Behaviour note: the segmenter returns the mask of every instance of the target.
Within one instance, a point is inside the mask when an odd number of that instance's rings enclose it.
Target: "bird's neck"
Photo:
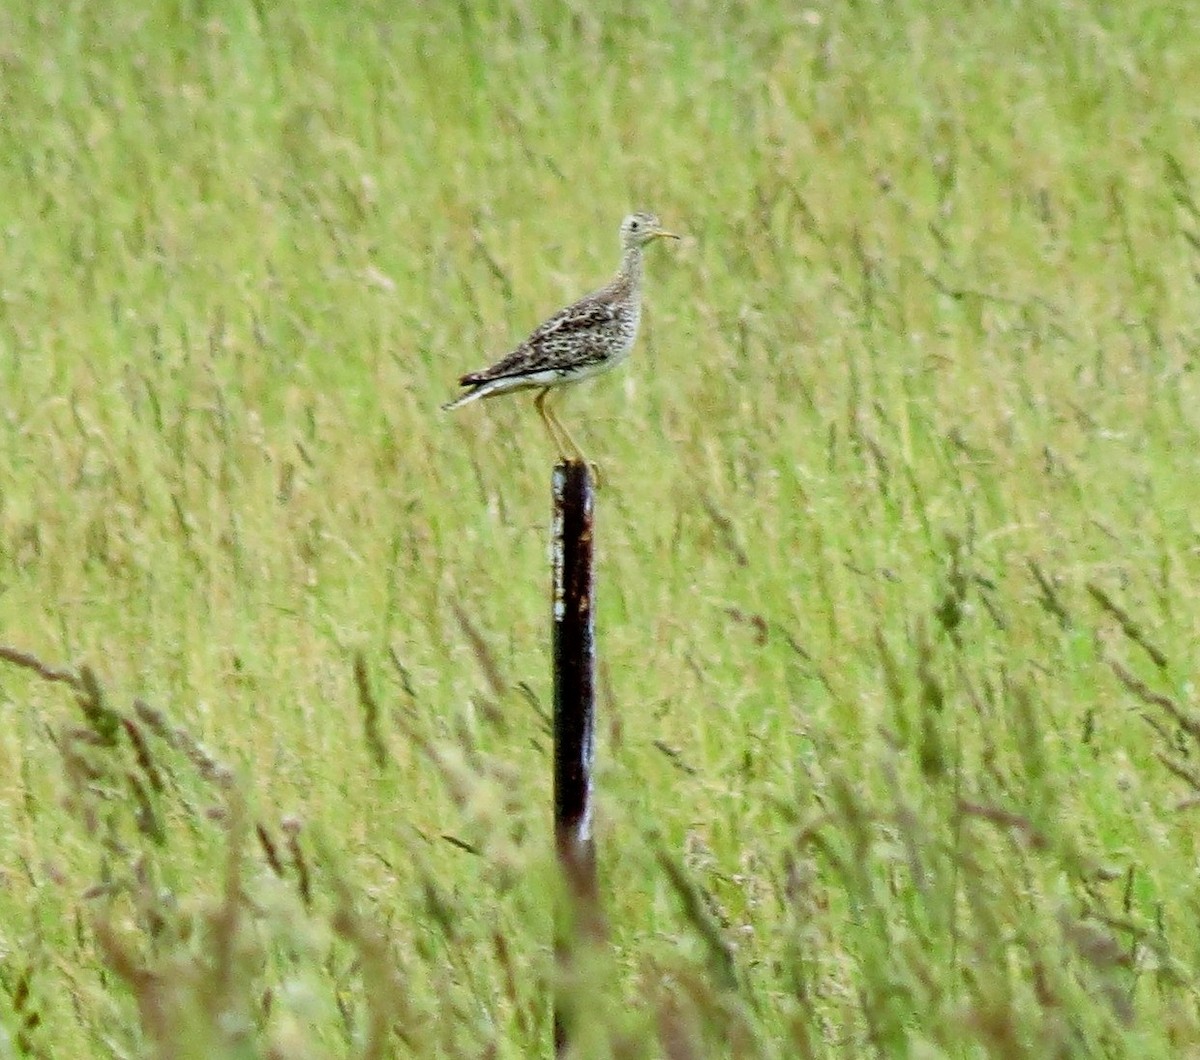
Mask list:
[[[625,249],[622,260],[621,272],[627,279],[631,287],[635,290],[640,289],[643,272],[642,249],[636,246]]]

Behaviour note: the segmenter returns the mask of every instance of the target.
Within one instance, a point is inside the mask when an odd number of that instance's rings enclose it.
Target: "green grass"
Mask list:
[[[1200,1054],[1200,884],[1196,874],[1200,736],[1193,678],[1200,605],[1196,510],[1200,241],[1200,30],[1187,3],[871,4],[701,3],[238,5],[7,5],[0,18],[0,642],[64,671],[49,682],[14,655],[0,663],[0,1057],[522,1057],[546,1053],[556,982],[583,1056],[1177,1057]],[[689,239],[650,254],[645,332],[626,371],[566,399],[561,414],[607,472],[597,509],[601,687],[598,845],[608,943],[556,978],[551,942],[556,880],[549,829],[549,442],[523,399],[439,413],[458,373],[478,367],[615,265],[617,221],[629,207],[651,208]]]

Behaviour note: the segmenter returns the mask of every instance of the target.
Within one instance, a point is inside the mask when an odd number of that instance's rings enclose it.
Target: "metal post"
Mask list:
[[[560,974],[569,968],[574,941],[581,934],[596,936],[602,932],[598,909],[593,821],[594,698],[595,668],[593,571],[593,499],[591,473],[583,461],[566,460],[555,465],[552,482],[554,511],[553,538],[554,805],[556,849],[565,884],[566,909],[560,911],[556,950]],[[567,1042],[562,1004],[555,998],[555,1053],[564,1052]]]

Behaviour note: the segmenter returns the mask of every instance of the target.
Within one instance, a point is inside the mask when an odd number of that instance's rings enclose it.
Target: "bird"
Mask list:
[[[454,410],[473,401],[523,390],[537,390],[534,404],[561,459],[589,463],[577,443],[548,404],[553,388],[580,382],[617,366],[627,358],[634,345],[640,321],[642,300],[643,249],[656,239],[681,239],[678,235],[663,228],[657,216],[648,212],[634,212],[624,218],[619,229],[621,252],[620,266],[611,281],[551,316],[509,353],[489,367],[460,376],[459,383],[465,392],[443,405],[444,410]]]

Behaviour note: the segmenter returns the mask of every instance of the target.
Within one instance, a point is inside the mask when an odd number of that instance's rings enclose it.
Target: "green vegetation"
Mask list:
[[[1171,1057],[1200,1055],[1200,710],[1193,681],[1200,608],[1197,280],[1200,272],[1200,25],[1189,3],[846,3],[450,4],[182,2],[44,5],[17,0],[0,11],[0,636],[0,920],[0,1057],[527,1057],[546,1053],[553,988],[547,545],[551,449],[526,399],[439,413],[454,383],[613,268],[620,215],[650,208],[689,239],[649,254],[644,335],[626,371],[566,398],[561,415],[607,473],[597,522],[602,704],[599,849],[609,941],[560,983],[582,1057]]]

